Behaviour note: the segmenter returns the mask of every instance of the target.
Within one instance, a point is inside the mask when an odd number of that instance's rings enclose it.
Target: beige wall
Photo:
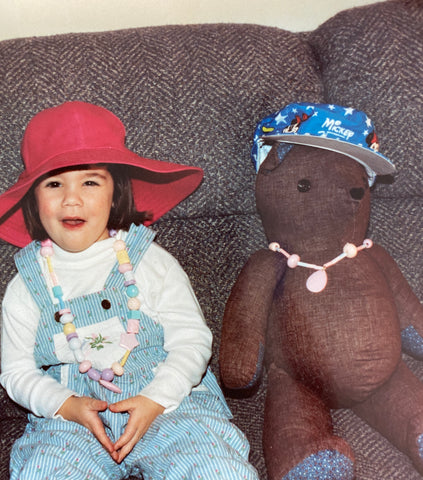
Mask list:
[[[201,0],[0,0],[0,39],[45,35],[49,35],[59,33],[108,30],[151,25],[222,22],[255,23],[279,27],[294,31],[311,30],[340,10],[383,0]]]

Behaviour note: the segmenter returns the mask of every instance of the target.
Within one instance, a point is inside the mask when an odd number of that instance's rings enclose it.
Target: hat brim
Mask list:
[[[305,145],[334,151],[343,154],[352,158],[358,162],[374,171],[378,175],[387,175],[395,173],[395,167],[390,160],[378,152],[347,142],[341,140],[318,136],[310,135],[288,134],[268,135],[262,137],[263,139],[295,144]]]
[[[119,164],[131,166],[131,179],[135,204],[138,211],[151,211],[152,219],[145,223],[148,225],[154,222],[196,190],[203,178],[203,170],[198,167],[188,166],[145,158],[140,156],[125,148],[120,149],[112,148],[99,148],[73,151],[60,154],[46,162],[39,168],[29,174],[26,170],[21,174],[17,182],[0,196],[0,237],[10,243],[19,247],[22,247],[33,241],[26,228],[20,203],[22,199],[36,181],[49,172],[57,169],[82,165],[109,164]]]

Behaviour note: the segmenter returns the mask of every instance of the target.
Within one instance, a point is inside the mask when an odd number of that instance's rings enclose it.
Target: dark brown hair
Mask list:
[[[48,238],[48,235],[41,223],[34,191],[39,182],[44,178],[66,171],[87,169],[95,167],[106,167],[113,179],[114,188],[112,205],[107,226],[109,230],[113,229],[117,230],[121,229],[125,230],[129,230],[131,224],[139,225],[151,218],[151,212],[141,212],[137,211],[133,197],[130,170],[129,166],[117,164],[101,164],[99,165],[85,165],[66,168],[50,172],[33,184],[31,188],[21,201],[21,205],[26,227],[30,235],[33,240],[44,240]]]

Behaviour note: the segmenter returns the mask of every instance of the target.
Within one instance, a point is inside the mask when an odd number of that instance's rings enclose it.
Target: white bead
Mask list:
[[[76,338],[71,338],[68,343],[70,349],[74,351],[75,351],[81,348],[81,343],[79,339],[79,338],[74,337]]]
[[[60,322],[63,326],[64,325],[68,323],[72,323],[74,319],[74,316],[70,313],[66,313],[60,316]]]
[[[343,251],[347,258],[354,258],[357,254],[357,248],[354,244],[348,243],[344,245]]]
[[[276,250],[277,252],[279,248],[280,250],[280,246],[277,242],[273,242],[269,244],[269,249],[276,252]]]
[[[364,247],[367,248],[371,248],[373,245],[373,241],[370,239],[365,239],[363,243]]]
[[[82,352],[81,348],[77,348],[79,349],[74,350],[74,356],[77,362],[80,363],[85,360],[84,359],[85,357],[83,352]]]
[[[129,271],[124,272],[123,276],[124,276],[125,281],[128,281],[135,280],[135,274],[133,270],[129,270]]]

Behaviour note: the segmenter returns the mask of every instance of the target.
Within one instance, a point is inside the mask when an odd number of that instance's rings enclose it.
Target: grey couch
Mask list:
[[[74,34],[0,41],[0,192],[11,185],[22,170],[19,147],[23,131],[29,119],[41,109],[69,100],[80,99],[108,107],[122,119],[127,127],[127,145],[144,156],[200,166],[206,171],[204,181],[198,191],[157,223],[158,241],[179,259],[190,277],[215,338],[212,368],[217,374],[220,327],[226,300],[239,271],[251,252],[266,245],[254,201],[254,171],[249,157],[254,127],[264,116],[294,101],[338,103],[366,111],[376,124],[382,151],[396,164],[397,172],[393,182],[385,180],[374,187],[371,223],[369,236],[386,247],[395,258],[419,297],[423,300],[423,251],[421,247],[423,200],[423,4],[422,0],[393,0],[341,12],[312,32],[294,33],[264,26],[231,24],[153,27],[101,33]],[[413,468],[409,460],[348,410],[333,412],[336,431],[349,440],[356,454],[356,477],[360,480],[416,480],[422,478]],[[261,447],[262,415],[266,386],[265,377],[258,391],[248,398],[227,398],[237,425],[247,433],[252,447],[251,459],[263,480],[267,478]],[[11,444],[23,432],[26,412],[10,401],[4,391],[0,389],[0,479],[8,479],[8,460]],[[16,249],[0,241],[2,265],[0,298],[15,271],[11,258]],[[423,379],[423,365],[406,358],[414,370]]]

